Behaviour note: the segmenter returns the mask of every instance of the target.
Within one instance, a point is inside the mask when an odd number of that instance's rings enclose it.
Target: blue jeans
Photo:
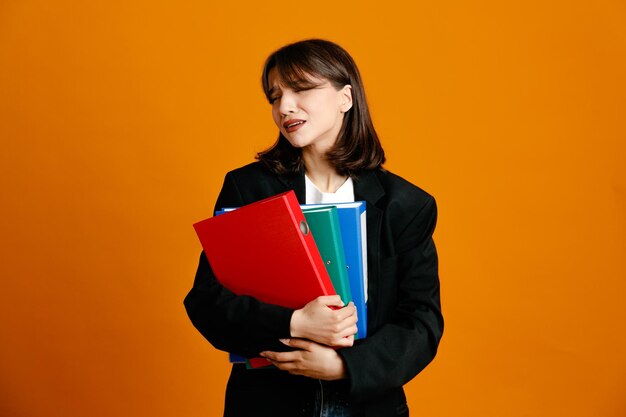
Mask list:
[[[312,417],[348,417],[352,416],[350,404],[347,400],[345,393],[341,393],[328,387],[329,386],[320,380],[319,382],[319,386],[316,392],[314,411]]]

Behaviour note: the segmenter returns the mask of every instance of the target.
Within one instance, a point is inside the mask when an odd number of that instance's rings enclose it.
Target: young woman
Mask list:
[[[278,140],[271,148],[257,155],[258,161],[227,173],[215,208],[241,206],[293,189],[301,204],[366,201],[368,264],[368,337],[355,341],[356,309],[351,303],[345,306],[338,296],[319,297],[298,311],[263,303],[249,296],[237,296],[218,283],[205,256],[201,255],[193,287],[185,299],[187,312],[195,327],[217,348],[247,357],[264,356],[276,366],[272,369],[248,370],[241,364],[234,364],[226,391],[225,416],[408,416],[408,409],[402,386],[420,372],[435,356],[444,326],[440,306],[437,255],[432,236],[436,221],[436,201],[423,190],[382,168],[385,156],[370,117],[360,76],[354,61],[346,51],[332,42],[314,39],[290,44],[271,54],[266,61],[262,76],[263,90],[272,107],[272,117],[279,130]]]

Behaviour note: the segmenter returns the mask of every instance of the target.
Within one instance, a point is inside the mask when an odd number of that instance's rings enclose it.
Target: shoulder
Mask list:
[[[247,204],[277,194],[286,190],[286,178],[275,174],[259,162],[254,162],[228,172],[225,177],[223,189],[235,193],[238,197],[239,205]]]
[[[272,172],[261,163],[257,161],[229,171],[226,175],[226,180],[231,181],[240,188],[257,187],[269,184],[277,184],[284,181],[286,177],[278,175]]]
[[[433,196],[421,188],[400,176],[380,167],[375,173],[385,193],[387,204],[397,204],[405,208],[420,208],[426,206],[435,204],[435,200]]]
[[[257,161],[229,171],[226,175],[238,180],[256,179],[263,178],[273,178],[277,177],[277,175],[268,170],[264,165]]]
[[[426,191],[398,175],[384,169],[375,170],[375,174],[384,193],[376,205],[383,213],[383,223],[394,238],[396,250],[400,252],[427,240],[433,234],[437,220],[437,207],[435,198]]]

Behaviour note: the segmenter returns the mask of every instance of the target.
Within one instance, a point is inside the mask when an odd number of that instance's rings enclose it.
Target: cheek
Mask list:
[[[327,95],[317,102],[312,104],[312,106],[317,113],[323,117],[328,120],[335,120],[340,113],[340,109],[338,101],[335,95]]]

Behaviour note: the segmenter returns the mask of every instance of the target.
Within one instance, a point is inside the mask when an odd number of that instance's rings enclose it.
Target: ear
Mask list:
[[[350,85],[346,85],[339,91],[340,95],[340,102],[341,104],[340,109],[342,113],[344,113],[351,109],[353,104],[352,93],[352,86]]]

